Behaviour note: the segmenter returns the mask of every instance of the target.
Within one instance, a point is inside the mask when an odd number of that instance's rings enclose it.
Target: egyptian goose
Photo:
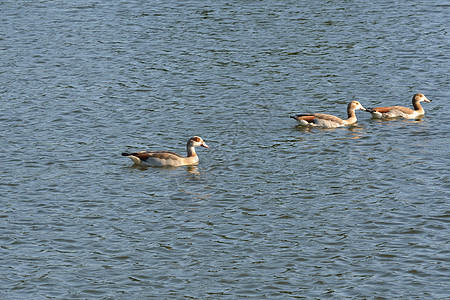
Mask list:
[[[423,101],[427,102],[431,102],[431,100],[427,99],[424,94],[419,93],[414,95],[412,99],[413,109],[405,107],[399,106],[376,107],[371,109],[366,110],[371,113],[373,118],[381,119],[394,118],[416,119],[424,115],[424,110],[419,102]]]
[[[159,167],[170,166],[175,167],[194,164],[198,163],[199,159],[195,151],[195,147],[200,146],[207,148],[210,147],[203,141],[204,140],[196,135],[188,140],[187,145],[187,157],[185,157],[176,153],[168,151],[142,151],[134,153],[122,153],[122,155],[130,158],[137,165],[152,166]]]
[[[296,115],[291,117],[298,121],[299,124],[305,126],[314,126],[326,128],[333,128],[345,126],[353,124],[357,122],[355,111],[356,109],[367,110],[357,101],[351,101],[347,107],[348,119],[344,120],[332,115],[320,113],[302,114]]]

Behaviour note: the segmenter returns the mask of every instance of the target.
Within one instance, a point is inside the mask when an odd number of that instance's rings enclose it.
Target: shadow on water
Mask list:
[[[329,128],[313,127],[307,126],[297,125],[292,129],[298,132],[315,134],[326,133],[338,132],[338,134],[345,133],[349,133],[348,137],[344,137],[344,139],[357,139],[362,137],[365,133],[365,126],[361,124],[356,124],[354,125],[345,127],[333,128]]]
[[[149,170],[149,169],[153,170],[170,171],[174,171],[172,172],[178,171],[181,169],[185,169],[188,173],[197,175],[201,175],[200,171],[199,170],[198,165],[192,165],[176,167],[171,166],[157,167],[143,165],[135,164],[131,164],[133,165],[126,166],[123,168],[133,169],[143,171]]]

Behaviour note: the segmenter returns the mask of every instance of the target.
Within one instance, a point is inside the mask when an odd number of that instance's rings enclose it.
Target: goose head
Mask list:
[[[420,93],[418,93],[414,95],[412,100],[413,104],[416,103],[418,103],[422,101],[427,102],[431,102],[431,100],[427,99],[424,94]]]
[[[362,111],[366,111],[367,109],[363,107],[360,103],[361,102],[355,101],[351,101],[348,105],[348,111],[359,109],[364,110]]]
[[[201,146],[206,148],[210,148],[209,147],[203,140],[203,139],[197,136],[194,136],[188,140],[187,146],[190,147],[196,147]]]

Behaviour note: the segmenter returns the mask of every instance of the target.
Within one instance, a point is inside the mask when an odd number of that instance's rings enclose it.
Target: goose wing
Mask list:
[[[389,106],[387,107],[376,107],[371,109],[370,111],[373,112],[383,113],[387,113],[395,111],[404,113],[405,114],[413,114],[414,112],[414,110],[413,109],[401,106]]]
[[[167,160],[171,159],[172,160],[176,160],[182,158],[183,158],[183,156],[179,154],[169,151],[139,151],[141,152],[131,153],[122,153],[123,156],[134,156],[138,158],[142,161],[146,161],[150,158],[154,158],[163,160]]]
[[[305,124],[303,125],[310,124],[316,126],[331,128],[343,126],[347,125],[347,123],[343,120],[335,116],[327,114],[321,113],[312,113],[310,114],[299,114],[295,116],[290,116],[293,118],[297,120],[301,124]]]

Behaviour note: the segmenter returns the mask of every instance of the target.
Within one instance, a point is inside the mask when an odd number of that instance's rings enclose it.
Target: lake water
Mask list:
[[[0,171],[0,299],[236,299],[240,298],[271,299],[301,298],[318,299],[444,299],[450,295],[450,220],[449,139],[450,3],[446,0],[408,1],[182,1],[36,1],[0,1],[0,103]],[[327,130],[301,128],[288,116],[304,112],[325,112],[344,117],[347,102],[357,100],[367,107],[398,104],[410,107],[413,94],[422,92],[433,102],[424,104],[426,115],[420,120],[376,121],[368,113],[357,111],[358,123],[352,127]],[[198,149],[200,163],[195,167],[137,169],[121,152],[143,150],[171,150],[184,154],[187,138],[199,134],[211,148]]]

